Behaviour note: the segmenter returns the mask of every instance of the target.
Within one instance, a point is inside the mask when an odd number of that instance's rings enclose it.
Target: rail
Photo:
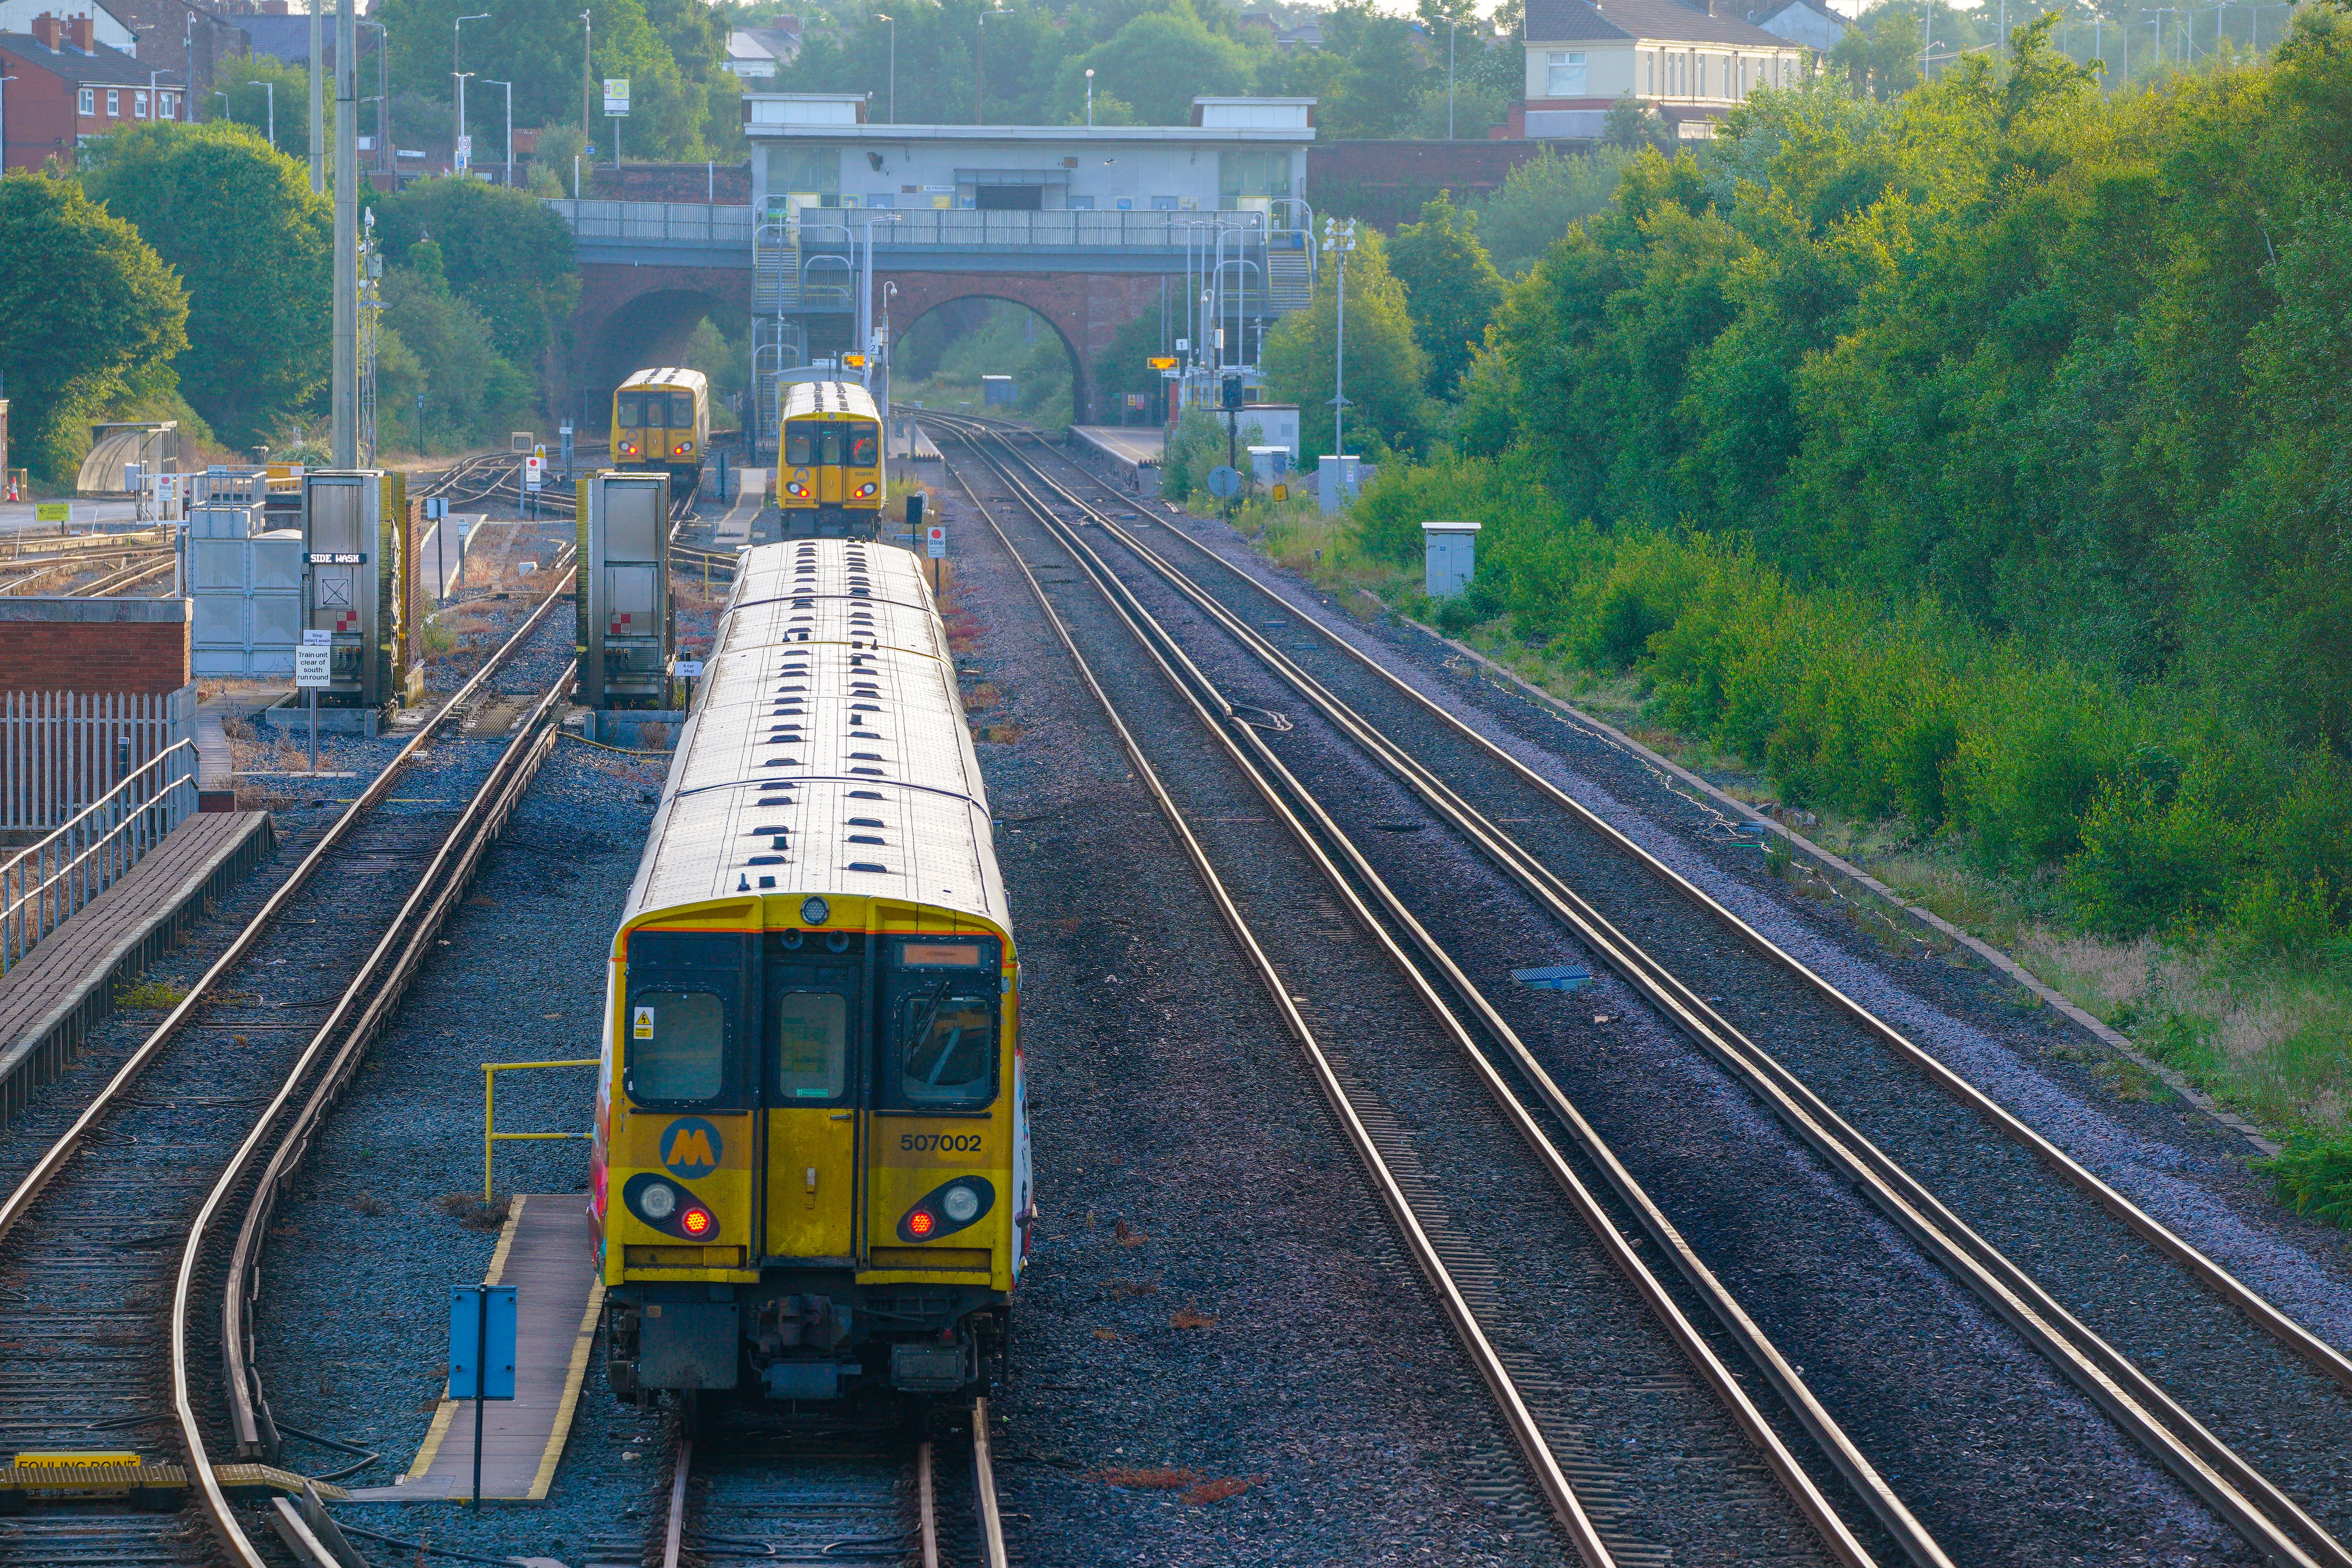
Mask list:
[[[1218,625],[1465,837],[1726,1068],[1932,1258],[1981,1299],[2156,1458],[2272,1561],[2352,1565],[2349,1553],[2294,1500],[2203,1427],[2131,1361],[2090,1331],[2030,1276],[1971,1230],[1937,1197],[1650,954],[1618,933],[1563,880],[1338,697],[1149,546],[1022,458],[1044,483]],[[2069,1159],[1931,1056],[1788,954],[1574,799],[1312,617],[1307,624],[1401,695],[1469,738],[1682,894],[1876,1034],[1963,1102],[1971,1105],[2262,1328],[2341,1383],[2347,1359]],[[1168,531],[1212,563],[1231,565],[1181,529]],[[1234,570],[1241,582],[1272,603],[1284,601],[1252,574]],[[1529,1078],[1539,1096],[1553,1097],[1549,1081]]]
[[[51,931],[120,879],[184,820],[195,803],[195,745],[185,739],[168,747],[46,837],[0,865],[0,972],[3,975]]]
[[[494,1159],[496,1143],[507,1141],[588,1141],[593,1137],[591,1131],[498,1131],[495,1120],[495,1081],[499,1072],[528,1069],[599,1067],[601,1058],[569,1059],[479,1064],[485,1077],[484,1163],[485,1173],[483,1198],[486,1203],[494,1202]]]

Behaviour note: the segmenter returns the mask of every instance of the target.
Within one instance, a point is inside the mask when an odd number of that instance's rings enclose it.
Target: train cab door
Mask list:
[[[864,1117],[862,1087],[863,953],[800,953],[772,947],[763,979],[763,1099],[765,1106],[765,1256],[773,1258],[853,1260],[861,1199],[858,1154]]]
[[[846,481],[844,468],[848,426],[835,422],[819,426],[820,446],[818,480],[820,504],[839,507],[845,499]]]

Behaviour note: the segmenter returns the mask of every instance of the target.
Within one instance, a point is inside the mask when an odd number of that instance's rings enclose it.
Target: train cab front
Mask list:
[[[844,1402],[881,1407],[983,1387],[1000,1357],[1028,1196],[1009,942],[999,932],[909,933],[911,910],[877,917],[858,900],[761,900],[791,906],[780,930],[638,929],[623,933],[611,1097],[599,1145],[608,1366],[615,1392],[640,1400],[663,1391],[729,1391],[738,1398],[840,1412]]]

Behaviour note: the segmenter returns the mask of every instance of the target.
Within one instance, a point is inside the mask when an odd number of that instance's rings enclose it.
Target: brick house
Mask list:
[[[0,160],[6,167],[37,170],[53,155],[65,166],[73,167],[80,144],[126,123],[152,121],[184,121],[189,117],[184,79],[177,71],[152,69],[133,57],[95,42],[93,19],[87,16],[62,18],[46,13],[34,18],[28,34],[0,34],[0,73],[16,79],[0,86]]]
[[[221,61],[250,53],[252,44],[233,6],[218,8],[184,0],[107,0],[108,6],[135,33],[140,43],[132,52],[149,67],[168,66],[179,71],[184,80],[191,83],[196,114],[181,118],[206,118],[215,106],[210,95]]]

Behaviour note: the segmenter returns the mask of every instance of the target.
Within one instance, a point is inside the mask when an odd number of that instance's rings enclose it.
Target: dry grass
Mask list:
[[[1097,1477],[1107,1485],[1124,1489],[1152,1490],[1175,1490],[1191,1489],[1200,1484],[1202,1478],[1192,1469],[1170,1467],[1106,1467]]]
[[[123,1009],[166,1010],[177,1006],[188,995],[185,989],[158,978],[149,977],[129,986],[119,987],[115,995],[115,1005]]]
[[[1214,1317],[1204,1314],[1188,1307],[1180,1309],[1171,1315],[1171,1327],[1180,1330],[1196,1330],[1214,1327],[1218,1320]]]
[[[994,684],[984,682],[961,694],[961,703],[968,712],[978,711],[992,706],[1002,700],[1002,692]]]
[[[512,1205],[512,1195],[501,1195],[490,1203],[485,1203],[471,1194],[455,1192],[443,1194],[432,1205],[437,1212],[455,1219],[465,1228],[481,1233],[495,1233],[501,1229]]]
[[[1181,1500],[1184,1505],[1195,1507],[1206,1506],[1241,1495],[1255,1487],[1264,1485],[1268,1478],[1264,1473],[1248,1477],[1229,1477],[1196,1484],[1185,1492]]]

